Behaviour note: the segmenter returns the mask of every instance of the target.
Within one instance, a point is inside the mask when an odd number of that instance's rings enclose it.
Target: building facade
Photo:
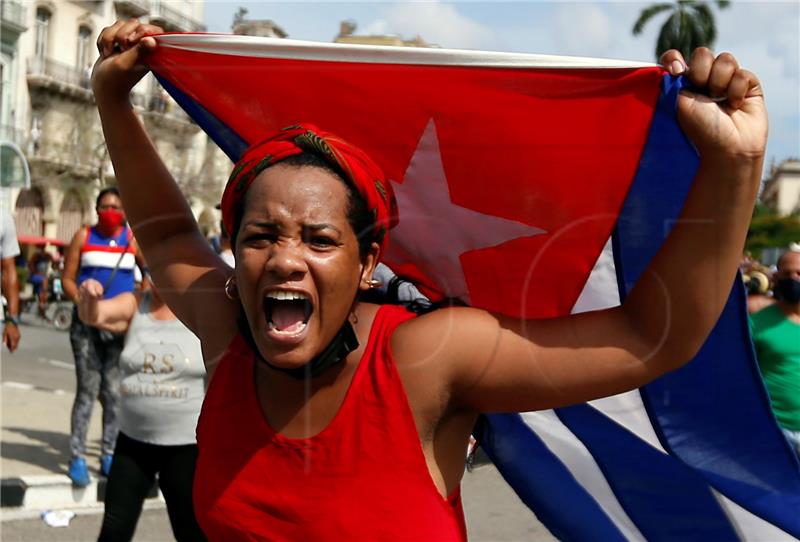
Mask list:
[[[31,189],[15,189],[11,194],[18,234],[22,239],[42,237],[68,242],[80,227],[94,221],[94,198],[100,189],[115,183],[90,85],[91,69],[98,56],[96,42],[100,32],[116,20],[134,17],[162,26],[166,31],[202,31],[203,2],[191,0],[27,0],[20,7],[15,64],[9,70],[8,78],[15,77],[12,95],[3,101],[3,131],[12,135],[27,156],[31,179]],[[230,167],[218,149],[166,94],[154,78],[149,75],[133,89],[133,104],[170,170],[186,194],[204,229],[213,230],[216,226],[215,206],[225,179],[216,176]],[[14,1],[3,0],[3,88],[6,93],[6,5],[17,5]]]
[[[2,139],[14,142],[24,151],[30,170],[31,188],[6,190],[5,197],[13,211],[18,232],[22,240],[45,238],[67,243],[81,226],[94,222],[94,199],[100,189],[115,183],[90,85],[91,69],[97,58],[96,41],[102,29],[119,19],[137,18],[160,26],[169,31],[203,31],[204,2],[197,0],[0,0],[2,4],[2,101],[0,105]],[[148,75],[133,89],[132,102],[160,154],[189,201],[205,235],[217,234],[219,212],[215,209],[231,167],[231,162],[166,93],[153,76]],[[422,47],[430,46],[420,36],[406,41],[396,36],[357,36],[355,23],[344,21],[337,42]],[[232,31],[237,34],[283,38],[288,34],[275,22],[268,20],[248,20],[244,8],[233,19]]]
[[[769,177],[765,182],[761,198],[763,202],[781,216],[796,215],[800,214],[800,160],[794,159],[785,160],[777,165],[772,167]]]
[[[345,20],[340,22],[340,29],[339,33],[334,39],[334,43],[386,46],[407,47],[420,47],[424,48],[437,47],[437,45],[427,43],[422,37],[418,35],[409,40],[405,40],[401,36],[393,35],[357,34],[357,25],[355,21],[349,20]]]
[[[21,143],[22,135],[15,132],[16,120],[16,108],[15,99],[20,70],[20,63],[18,47],[21,35],[27,30],[28,20],[26,6],[19,1],[7,0],[0,0],[0,82],[1,86],[0,105],[0,125],[2,129],[1,138],[17,144]]]
[[[13,165],[7,154],[6,144],[14,145],[18,148],[24,144],[24,134],[16,128],[16,91],[21,69],[21,65],[18,45],[20,37],[28,28],[27,7],[18,1],[8,0],[0,0],[0,139],[3,143],[0,165],[3,185],[0,189],[0,213],[9,213],[13,208],[8,191],[4,188],[8,177],[14,176]]]

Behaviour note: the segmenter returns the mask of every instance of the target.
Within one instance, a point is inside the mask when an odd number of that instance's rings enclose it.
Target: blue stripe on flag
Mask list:
[[[236,162],[249,146],[240,136],[203,107],[167,80],[154,72],[154,74],[162,86],[195,122],[202,128],[233,162]]]
[[[741,506],[796,536],[800,536],[800,472],[796,459],[776,425],[757,367],[747,327],[743,287],[737,281],[722,316],[700,352],[690,364],[642,388],[641,396],[663,448],[703,475],[715,489]],[[616,268],[626,291],[630,289],[660,246],[681,209],[698,163],[697,157],[674,121],[674,105],[681,84],[664,77],[665,91],[659,104],[640,166],[618,222],[615,247]]]
[[[680,462],[645,443],[638,437],[589,405],[583,404],[556,410],[558,417],[581,441],[592,455],[625,511],[648,541],[673,541],[738,540],[738,536],[705,481],[691,469]]]
[[[626,540],[622,534],[594,499],[579,483],[561,462],[525,423],[518,414],[484,414],[485,423],[479,422],[478,434],[481,445],[503,476],[527,506],[535,511],[538,518],[559,540],[569,541],[601,540],[609,542]]]

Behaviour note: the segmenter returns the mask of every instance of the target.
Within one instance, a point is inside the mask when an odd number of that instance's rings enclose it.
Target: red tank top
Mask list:
[[[338,413],[323,431],[309,438],[287,438],[272,430],[261,412],[254,386],[254,353],[239,335],[220,361],[207,392],[197,429],[199,454],[194,484],[194,506],[200,526],[211,541],[259,540],[288,541],[398,540],[453,541],[467,540],[459,488],[447,500],[442,497],[433,482],[423,454],[415,422],[390,350],[389,339],[396,326],[414,315],[401,308],[386,305],[377,311],[364,353]]]

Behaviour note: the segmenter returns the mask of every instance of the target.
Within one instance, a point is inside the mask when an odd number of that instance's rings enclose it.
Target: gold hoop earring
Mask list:
[[[239,300],[238,290],[236,286],[235,280],[235,276],[231,275],[226,281],[224,287],[224,292],[227,298],[231,300]]]
[[[369,279],[365,281],[365,282],[370,289],[378,288],[382,286],[383,286],[383,282],[381,280],[375,279]]]

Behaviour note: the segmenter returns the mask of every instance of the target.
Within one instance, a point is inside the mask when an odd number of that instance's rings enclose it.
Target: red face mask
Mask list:
[[[115,209],[108,209],[106,210],[98,211],[98,222],[97,227],[104,235],[113,235],[122,224],[124,223],[125,217],[124,213]]]

